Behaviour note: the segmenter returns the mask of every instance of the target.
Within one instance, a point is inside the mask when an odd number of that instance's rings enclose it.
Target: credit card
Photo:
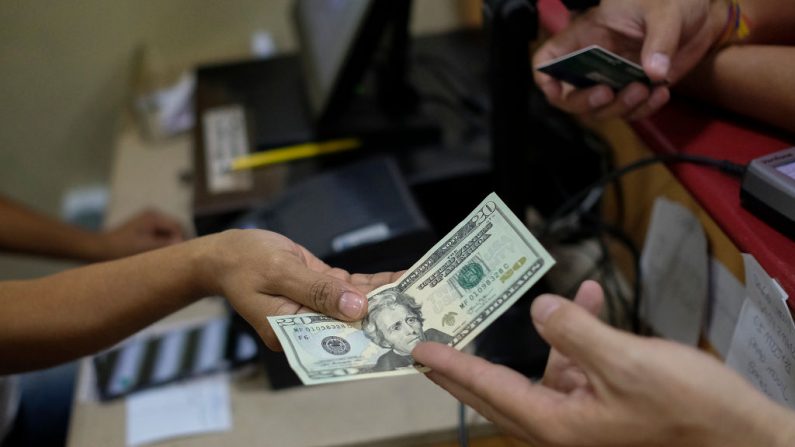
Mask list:
[[[560,57],[536,67],[536,69],[559,80],[570,84],[578,88],[585,88],[600,84],[606,84],[616,91],[633,82],[639,82],[649,85],[653,85],[641,66],[609,51],[597,45],[593,45]]]

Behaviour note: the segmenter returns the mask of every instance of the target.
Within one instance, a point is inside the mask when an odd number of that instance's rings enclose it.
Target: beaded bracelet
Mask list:
[[[750,29],[747,17],[742,13],[739,0],[726,0],[728,4],[727,19],[719,39],[715,43],[714,48],[721,48],[734,43],[742,42],[750,35]]]

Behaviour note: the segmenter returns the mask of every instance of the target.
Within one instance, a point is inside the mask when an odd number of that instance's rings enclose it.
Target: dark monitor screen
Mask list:
[[[350,102],[366,72],[372,66],[376,52],[387,43],[384,39],[390,26],[395,24],[397,30],[406,31],[409,17],[401,12],[408,11],[409,0],[295,0],[294,19],[299,42],[302,68],[306,86],[308,103],[314,119],[319,122],[325,121],[328,117],[338,113]]]
[[[372,3],[368,0],[297,0],[295,8],[295,18],[299,36],[303,66],[307,83],[307,95],[313,114],[318,115],[325,109],[335,85],[341,77],[345,62],[352,50],[362,24]]]

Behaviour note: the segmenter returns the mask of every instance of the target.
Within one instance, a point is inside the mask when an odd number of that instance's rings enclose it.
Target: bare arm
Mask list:
[[[183,232],[179,224],[171,218],[154,211],[144,211],[118,227],[106,232],[98,233],[85,230],[42,214],[6,198],[0,197],[0,250],[87,261],[99,261],[117,258],[164,246],[183,240]]]
[[[93,233],[64,223],[52,218],[34,211],[0,196],[0,248],[10,251],[57,257],[87,260],[95,257],[94,253],[100,251]]]
[[[795,43],[795,2],[775,0],[741,0],[740,2],[743,14],[747,17],[750,25],[750,34],[747,40],[748,43],[785,44]]]
[[[47,366],[88,354],[109,346],[162,317],[204,296],[223,295],[254,328],[269,347],[277,350],[280,346],[266,320],[267,315],[293,314],[307,307],[340,319],[355,320],[362,318],[366,311],[365,293],[373,287],[390,282],[397,274],[351,275],[341,269],[333,269],[290,240],[274,233],[257,230],[225,232],[115,261],[91,265],[35,280],[0,282],[0,374]]]
[[[209,290],[195,279],[200,277],[197,267],[195,244],[185,244],[112,262],[95,264],[34,280],[0,282],[0,328],[0,356],[4,359],[0,373],[21,369],[26,370],[62,362],[85,355],[115,343],[145,326],[207,294]]]
[[[738,45],[727,47],[695,68],[681,84],[681,92],[710,102],[733,111],[773,125],[795,133],[795,121],[791,120],[795,113],[795,92],[792,82],[795,77],[795,46]]]

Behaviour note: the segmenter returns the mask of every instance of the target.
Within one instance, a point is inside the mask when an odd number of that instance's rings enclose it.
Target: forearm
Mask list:
[[[792,87],[792,79],[795,79],[795,47],[777,46],[743,45],[729,47],[719,52],[696,67],[686,79],[678,87],[681,92],[713,103],[738,113],[790,131],[795,131],[795,122],[791,118],[795,113],[795,91]]]
[[[7,199],[0,197],[0,250],[48,256],[84,260],[96,260],[101,249],[98,245],[99,239],[96,234],[62,222],[24,207]]]
[[[748,20],[750,31],[747,42],[765,44],[782,44],[795,43],[795,2],[789,0],[785,1],[775,0],[740,0],[741,10]]]
[[[196,240],[115,261],[91,265],[35,280],[0,282],[0,356],[0,374],[50,365],[83,356],[112,345],[149,324],[205,295],[213,292],[201,279],[209,277],[204,271],[204,240]]]

